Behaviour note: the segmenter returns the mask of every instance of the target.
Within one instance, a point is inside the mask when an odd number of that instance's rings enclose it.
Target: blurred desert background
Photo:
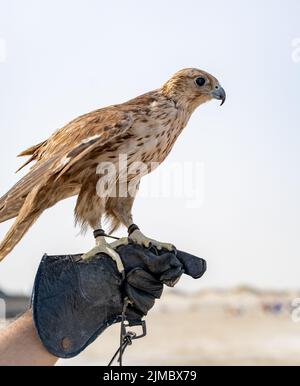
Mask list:
[[[147,320],[148,336],[140,340],[135,341],[127,350],[124,360],[124,364],[129,365],[256,365],[300,365],[300,346],[299,342],[300,324],[294,323],[291,318],[291,299],[299,297],[300,293],[260,292],[245,288],[238,288],[233,290],[221,291],[208,290],[197,294],[167,293],[148,316]],[[74,360],[60,361],[60,365],[107,365],[118,344],[119,327],[115,326],[109,330],[84,353]]]
[[[168,289],[146,319],[148,334],[144,339],[134,341],[133,345],[128,347],[124,357],[124,364],[133,366],[174,365],[206,365],[211,366],[216,365],[237,366],[242,365],[275,366],[300,365],[300,346],[299,342],[300,326],[292,316],[295,312],[295,317],[300,314],[292,303],[300,297],[300,291],[261,291],[246,287],[239,287],[228,290],[204,290],[199,293],[189,294]],[[119,332],[119,325],[115,325],[107,330],[84,352],[76,358],[68,360],[60,360],[58,366],[89,365],[95,366],[107,365],[118,346]]]

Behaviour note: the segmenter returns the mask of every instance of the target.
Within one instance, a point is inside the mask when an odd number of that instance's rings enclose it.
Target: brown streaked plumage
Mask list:
[[[79,117],[55,133],[47,140],[22,152],[19,156],[31,156],[21,168],[35,160],[34,166],[13,188],[0,199],[0,223],[15,217],[15,222],[0,245],[0,261],[4,258],[22,238],[29,228],[46,209],[66,198],[78,195],[75,211],[76,220],[84,227],[88,225],[95,229],[101,227],[101,218],[105,215],[109,218],[113,232],[121,223],[128,227],[133,223],[131,211],[134,197],[98,197],[96,187],[99,176],[96,171],[98,163],[109,161],[117,164],[119,154],[127,154],[129,166],[132,162],[145,160],[149,163],[154,162],[161,163],[170,152],[177,138],[187,124],[192,113],[200,105],[214,98],[225,100],[225,93],[216,78],[203,71],[195,69],[186,69],[177,73],[161,88],[119,105],[110,106]],[[131,181],[138,176],[129,175]]]

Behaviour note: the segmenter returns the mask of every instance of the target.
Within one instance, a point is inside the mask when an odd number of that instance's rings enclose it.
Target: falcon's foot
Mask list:
[[[159,250],[166,249],[170,251],[176,250],[173,244],[160,242],[156,240],[147,237],[138,229],[131,233],[131,234],[129,238],[134,242],[139,245],[147,247],[154,246]]]
[[[124,272],[124,267],[121,259],[119,255],[114,249],[118,247],[119,246],[128,244],[128,239],[126,238],[118,240],[117,241],[110,244],[106,242],[105,237],[101,237],[97,239],[97,245],[90,251],[82,255],[82,260],[86,261],[87,262],[101,254],[105,254],[112,258],[115,262],[120,273]]]

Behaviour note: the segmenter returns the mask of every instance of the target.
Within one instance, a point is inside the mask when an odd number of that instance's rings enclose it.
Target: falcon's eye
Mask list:
[[[197,79],[195,80],[197,85],[200,87],[203,87],[206,83],[206,82],[205,78],[201,77],[197,77],[199,78],[195,78]]]

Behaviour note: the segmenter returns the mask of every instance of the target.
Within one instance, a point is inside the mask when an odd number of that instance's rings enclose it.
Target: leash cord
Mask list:
[[[129,345],[132,345],[132,341],[136,336],[136,334],[130,331],[126,333],[126,328],[125,324],[126,318],[126,314],[127,308],[129,304],[129,300],[125,299],[124,305],[123,307],[121,324],[120,335],[120,345],[118,349],[111,360],[108,365],[110,367],[118,355],[119,355],[118,362],[121,368],[123,365],[123,356],[126,349]]]

